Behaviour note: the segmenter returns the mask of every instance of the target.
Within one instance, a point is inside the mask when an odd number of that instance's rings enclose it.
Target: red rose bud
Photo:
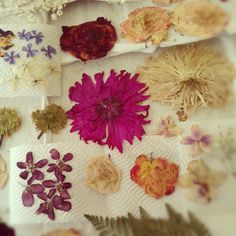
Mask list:
[[[77,26],[73,26],[69,27],[65,26],[62,27],[63,33],[60,39],[61,50],[68,52],[77,58],[83,61],[91,60],[92,59],[97,59],[106,56],[107,54],[113,47],[116,42],[117,38],[116,30],[115,29],[111,22],[102,17],[98,17],[96,21],[92,21],[81,24]]]

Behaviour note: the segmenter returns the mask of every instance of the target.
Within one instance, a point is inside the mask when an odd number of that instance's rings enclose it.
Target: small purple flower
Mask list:
[[[21,58],[20,57],[19,53],[14,53],[16,52],[12,51],[8,54],[7,52],[4,57],[4,61],[8,62],[10,64],[15,64],[16,63],[15,59]]]
[[[31,32],[27,32],[24,28],[22,31],[17,33],[20,39],[20,40],[24,40],[29,41],[32,37],[32,36]]]
[[[43,36],[42,32],[37,32],[36,30],[32,30],[31,33],[31,39],[35,39],[35,42],[37,45],[41,43],[43,40],[44,34]]]
[[[50,188],[51,194],[53,194],[54,195],[57,191],[63,199],[71,199],[71,197],[69,193],[68,192],[68,188],[69,190],[72,186],[72,184],[68,182],[64,182],[65,180],[65,176],[63,175],[59,175],[58,174],[56,182],[55,180],[47,180],[43,181],[43,186],[46,188]]]
[[[44,192],[44,187],[40,184],[30,184],[32,185],[28,185],[25,189],[22,194],[22,197],[21,197],[23,205],[26,207],[31,207],[34,203],[34,194],[39,194],[43,192]]]
[[[203,132],[198,125],[193,125],[191,129],[191,135],[183,138],[181,142],[182,144],[191,146],[191,150],[190,154],[193,156],[195,156],[202,153],[203,152],[209,152],[211,147],[213,143],[213,137],[210,135]]]
[[[53,46],[48,45],[46,49],[44,46],[41,50],[43,52],[45,52],[45,56],[51,59],[52,58],[52,54],[56,54],[57,53],[55,48],[51,47]]]
[[[27,53],[27,55],[25,56],[30,57],[34,57],[38,51],[39,50],[36,50],[32,49],[32,45],[31,43],[27,44],[26,48],[25,45],[23,48],[22,46],[22,51],[28,52]]]
[[[28,177],[29,173],[33,174],[32,175],[32,177],[28,180],[28,184],[31,184],[35,179],[38,180],[43,180],[44,178],[44,174],[40,171],[37,169],[43,168],[46,164],[47,166],[48,161],[47,159],[43,159],[39,161],[36,163],[33,162],[33,156],[32,152],[28,152],[26,155],[26,162],[17,162],[17,166],[19,169],[23,169],[24,171],[19,175],[22,179],[26,180]]]
[[[62,159],[61,161],[60,157],[60,153],[55,148],[50,150],[52,160],[56,160],[56,163],[50,164],[48,165],[49,167],[47,171],[48,172],[54,172],[55,175],[58,179],[59,175],[62,175],[62,172],[70,172],[72,171],[72,167],[65,163],[73,159],[73,155],[70,153],[65,154]]]
[[[55,213],[54,208],[58,210],[61,210],[67,212],[71,210],[72,206],[70,202],[66,201],[61,197],[57,195],[55,197],[50,190],[48,194],[44,193],[40,193],[37,195],[39,199],[43,200],[36,212],[38,214],[46,214],[51,220],[55,220]]]

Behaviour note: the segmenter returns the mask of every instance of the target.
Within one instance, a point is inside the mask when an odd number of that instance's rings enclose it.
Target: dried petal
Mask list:
[[[45,180],[44,182],[43,180],[43,185],[44,187],[49,188],[55,187],[56,183],[56,181],[52,180]]]
[[[20,169],[26,169],[27,167],[25,163],[23,162],[17,162],[17,167]]]
[[[59,154],[58,150],[56,150],[55,148],[50,150],[51,158],[55,160],[59,160],[60,158],[60,152]]]
[[[42,159],[44,160],[41,160],[36,163],[36,167],[39,168],[41,168],[48,164],[48,160],[46,159]]]
[[[22,202],[25,207],[31,207],[34,203],[34,197],[32,192],[26,188],[23,192],[22,195]]]
[[[66,156],[65,154],[62,160],[65,162],[69,161],[73,159],[73,155],[71,153],[67,153]]]
[[[40,184],[33,184],[31,185],[30,186],[30,191],[35,194],[38,194],[43,192],[44,191],[44,187]]]
[[[26,180],[28,177],[29,173],[26,169],[26,171],[22,172],[19,176],[23,179]]]
[[[29,163],[33,163],[33,156],[32,152],[28,152],[26,155],[26,162]]]

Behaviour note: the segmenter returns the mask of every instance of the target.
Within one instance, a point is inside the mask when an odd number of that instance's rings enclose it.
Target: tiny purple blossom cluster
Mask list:
[[[71,211],[72,205],[70,201],[71,197],[68,191],[73,185],[69,182],[65,182],[66,177],[63,172],[72,172],[72,167],[66,163],[73,159],[73,155],[70,153],[65,154],[61,160],[60,155],[57,149],[54,148],[50,150],[51,157],[54,162],[48,164],[48,159],[43,159],[35,163],[33,159],[33,155],[31,151],[26,154],[26,162],[17,162],[17,167],[23,171],[19,175],[21,179],[25,180],[27,184],[21,196],[22,202],[25,207],[32,207],[35,201],[35,196],[42,201],[37,209],[36,214],[43,214],[48,215],[49,219],[55,220],[55,209],[66,212]],[[47,173],[53,173],[55,178],[45,180],[44,173],[40,170],[47,165],[48,166]]]
[[[35,40],[35,42],[37,45],[41,43],[42,43],[44,36],[42,32],[38,32],[35,30],[29,31],[27,32],[24,28],[22,31],[17,33],[20,40],[27,40],[25,41]]]

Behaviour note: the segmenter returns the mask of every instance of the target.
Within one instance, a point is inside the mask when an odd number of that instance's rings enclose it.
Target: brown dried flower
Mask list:
[[[39,140],[43,134],[49,131],[51,131],[53,133],[57,133],[62,129],[66,127],[67,121],[67,115],[65,111],[62,107],[55,104],[50,104],[44,109],[46,110],[37,110],[32,113],[32,118],[34,123],[35,123],[37,130],[41,132],[38,137]]]
[[[203,44],[199,43],[173,47],[163,50],[158,56],[149,57],[145,65],[138,69],[142,82],[145,82],[149,88],[152,100],[158,100],[163,103],[169,103],[179,116],[180,120],[192,114],[196,110],[202,107],[222,107],[228,102],[231,92],[232,82],[236,74],[236,71],[233,65],[220,53],[216,50],[210,48]]]

